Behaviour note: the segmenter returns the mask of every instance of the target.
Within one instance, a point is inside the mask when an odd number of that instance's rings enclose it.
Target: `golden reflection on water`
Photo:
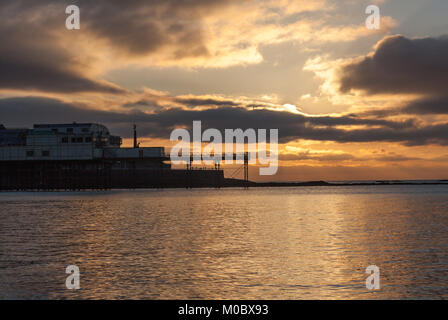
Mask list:
[[[380,186],[374,187],[338,187],[202,190],[153,190],[80,193],[0,193],[0,269],[0,298],[153,299],[367,299],[447,298],[448,294],[448,260],[447,255],[448,235],[448,186]],[[81,269],[81,290],[71,292],[65,288],[65,266],[75,264]],[[381,289],[373,292],[365,288],[365,267],[375,264],[381,269]]]

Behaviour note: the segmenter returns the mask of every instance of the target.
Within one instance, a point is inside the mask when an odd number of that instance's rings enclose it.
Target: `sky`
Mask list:
[[[193,120],[201,120],[203,128],[279,129],[279,170],[275,176],[258,176],[256,168],[251,168],[250,178],[258,181],[448,179],[448,18],[448,0],[341,0],[337,1],[315,0],[66,0],[2,0],[0,6],[0,123],[8,127],[31,127],[34,123],[95,122],[106,124],[113,133],[124,137],[124,146],[131,146],[132,124],[137,123],[141,146],[171,146],[170,133],[177,128],[191,128]],[[65,7],[73,4],[80,7],[80,30],[67,30]],[[381,10],[380,30],[371,30],[366,27],[366,6],[374,4]]]

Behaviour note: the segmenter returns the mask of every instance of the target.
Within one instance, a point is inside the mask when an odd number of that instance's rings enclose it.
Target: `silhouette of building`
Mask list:
[[[167,156],[164,147],[140,147],[137,141],[136,127],[134,125],[134,143],[133,148],[121,148],[122,141],[121,137],[112,135],[104,125],[92,123],[74,123],[68,124],[37,124],[31,129],[7,129],[4,125],[0,125],[0,190],[41,190],[64,189],[68,190],[87,189],[173,187],[193,187],[220,186],[224,179],[223,170],[172,170]]]

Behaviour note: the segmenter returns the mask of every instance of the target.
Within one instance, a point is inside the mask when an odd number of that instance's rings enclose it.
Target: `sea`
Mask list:
[[[163,189],[68,192],[0,192],[0,299],[282,299],[448,299],[448,185],[386,185],[344,186],[335,186],[232,189]],[[72,273],[65,273],[70,265],[79,269],[79,290],[67,285],[75,283]],[[373,288],[366,285],[372,266],[377,267],[377,286]]]

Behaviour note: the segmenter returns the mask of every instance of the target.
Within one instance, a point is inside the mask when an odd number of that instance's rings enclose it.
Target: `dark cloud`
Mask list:
[[[385,118],[402,114],[402,112],[400,108],[384,108],[380,109],[372,109],[360,111],[356,113],[350,113],[346,115],[352,117],[357,118],[363,118],[363,117],[367,118],[371,117],[378,118]]]
[[[128,121],[133,121],[131,114],[90,109],[81,104],[76,105],[55,99],[39,97],[17,97],[13,98],[0,99],[0,117],[1,121],[6,127],[17,126],[30,126],[35,123],[64,123],[79,122],[118,123]]]
[[[291,161],[306,160],[310,160],[322,162],[333,161],[342,161],[355,160],[359,161],[361,160],[350,154],[345,153],[337,154],[329,154],[331,153],[323,154],[319,154],[307,152],[301,152],[294,154],[290,153],[286,154],[279,154],[279,161]]]
[[[357,139],[356,136],[351,137],[346,133],[350,132],[334,127],[337,126],[382,126],[382,130],[388,130],[391,132],[413,128],[412,122],[398,122],[382,120],[360,119],[348,117],[310,117],[299,114],[292,114],[288,112],[274,111],[263,109],[250,110],[243,108],[221,107],[221,108],[201,110],[169,109],[151,115],[154,125],[161,126],[161,130],[167,134],[176,126],[183,127],[189,127],[194,120],[201,120],[204,129],[209,128],[215,128],[223,131],[227,128],[279,129],[279,134],[281,142],[286,142],[298,139],[329,140],[345,142]],[[370,140],[365,137],[358,139],[366,139],[366,141],[377,141],[373,132]],[[143,129],[149,134],[152,134],[152,128]],[[367,129],[360,129],[360,134]]]
[[[232,3],[239,3],[240,0],[131,0],[124,1],[120,0],[74,0],[70,1],[48,0],[23,0],[19,1],[7,0],[0,3],[0,10],[9,13],[4,15],[3,24],[13,21],[10,17],[16,15],[26,16],[26,14],[39,12],[45,14],[46,18],[42,20],[46,25],[58,21],[58,25],[50,25],[64,32],[65,26],[65,7],[72,4],[79,6],[81,13],[81,30],[109,43],[112,48],[130,55],[145,55],[172,46],[172,58],[179,59],[190,56],[201,56],[208,55],[208,50],[205,43],[201,19]]]
[[[433,38],[409,39],[401,35],[385,37],[377,46],[373,55],[364,57],[343,67],[340,74],[340,92],[348,92],[353,89],[362,90],[369,94],[390,93],[394,94],[407,93],[416,93],[434,95],[446,94],[446,82],[448,78],[448,36]]]
[[[109,45],[110,51],[123,55],[134,56],[148,55],[164,50],[164,55],[169,59],[182,59],[186,57],[207,56],[208,52],[201,23],[203,17],[235,0],[132,0],[128,1],[114,0],[77,0],[69,1],[47,0],[23,0],[19,1],[8,0],[0,2],[0,89],[36,90],[62,93],[85,92],[123,93],[124,90],[108,82],[92,79],[88,74],[90,64],[95,63],[77,55],[77,35],[81,34]],[[81,12],[81,30],[72,32],[65,29],[65,7],[72,4],[79,5]],[[69,47],[64,47],[61,43],[62,38],[73,40]]]
[[[155,96],[151,99],[145,98],[123,104],[122,107],[129,109],[131,108],[138,109],[144,111],[155,111],[171,107],[180,105],[184,107],[191,108],[205,106],[211,107],[234,106],[242,106],[242,104],[233,101],[228,99],[224,100],[212,98],[196,97],[174,97],[168,95],[164,96]],[[157,101],[161,98],[161,102]]]
[[[285,143],[295,140],[304,139],[345,143],[350,142],[396,142],[408,145],[424,145],[429,144],[448,145],[448,123],[432,125],[418,125],[413,122],[406,122],[364,119],[358,119],[350,117],[310,117],[299,114],[292,114],[288,112],[258,109],[254,110],[238,107],[225,107],[203,110],[165,109],[152,113],[147,113],[133,109],[121,112],[93,110],[81,105],[75,105],[52,99],[36,97],[23,97],[19,98],[0,99],[0,118],[5,126],[29,126],[34,123],[83,122],[95,122],[107,124],[112,131],[125,137],[130,137],[132,123],[138,123],[140,135],[148,137],[168,139],[172,130],[179,127],[190,128],[194,120],[202,120],[202,129],[216,128],[222,131],[226,129],[248,128],[261,129],[279,129],[280,142]],[[353,130],[352,125],[362,126]]]
[[[164,107],[160,105],[157,102],[144,99],[140,99],[140,100],[132,102],[126,103],[122,105],[124,108],[128,108],[133,109],[131,108],[138,109],[142,109],[147,111],[154,110],[162,109]]]
[[[345,93],[351,90],[363,90],[367,95],[380,94],[420,94],[424,97],[411,101],[400,107],[371,110],[352,115],[354,117],[374,117],[378,119],[404,114],[420,115],[439,114],[448,114],[448,99],[446,82],[448,78],[448,36],[432,38],[409,39],[400,35],[385,38],[378,43],[373,54],[359,59],[342,67],[339,75],[340,91]],[[433,130],[438,129],[434,125]]]
[[[414,161],[423,160],[422,158],[405,156],[393,153],[384,156],[374,157],[365,156],[361,157],[357,157],[351,154],[345,153],[313,153],[308,151],[306,152],[301,152],[294,154],[289,153],[287,154],[279,154],[279,160],[284,161],[310,160],[322,162],[335,161],[369,161],[371,160],[385,162],[395,162]]]
[[[412,128],[416,126],[416,119],[409,119],[402,121],[393,121],[378,119],[370,119],[359,117],[353,113],[352,115],[348,115],[339,117],[326,116],[312,117],[307,118],[314,124],[317,125],[331,126],[352,125],[379,126],[383,126],[395,129],[401,129]]]
[[[176,98],[175,101],[179,103],[183,104],[186,106],[194,107],[197,106],[211,106],[209,105],[218,106],[237,106],[241,104],[235,102],[231,100],[222,100],[211,98],[185,98],[181,97],[183,98]]]
[[[351,113],[346,115],[355,118],[371,118],[371,117],[379,119],[393,116],[402,115],[444,115],[448,114],[448,96],[437,96],[433,97],[429,96],[423,98],[417,99],[407,102],[404,106],[400,107],[367,110],[356,113]],[[416,120],[407,120],[415,125]]]
[[[30,18],[17,19],[15,15],[10,18],[4,16],[9,13],[19,15],[21,7],[17,5],[15,10],[5,10],[0,4],[0,11],[4,9],[0,16],[0,89],[37,90],[51,92],[71,93],[76,92],[91,92],[122,93],[126,91],[108,82],[95,80],[83,74],[84,66],[79,63],[77,58],[70,49],[59,47],[56,35],[51,31],[55,29],[54,21],[49,20],[46,25],[37,19],[35,21]]]
[[[431,97],[419,99],[411,102],[405,107],[401,110],[403,113],[423,115],[428,114],[448,114],[448,95],[443,97]]]
[[[203,31],[201,27],[201,15],[221,5],[225,5],[229,1],[210,1],[196,0],[184,1],[164,0],[152,0],[148,1],[140,0],[127,1],[103,0],[90,1],[86,0],[77,0],[78,4],[83,12],[84,25],[86,30],[99,38],[107,40],[112,47],[121,52],[130,55],[146,55],[171,46],[171,58],[176,59],[192,56],[207,56],[208,52],[204,39]]]

